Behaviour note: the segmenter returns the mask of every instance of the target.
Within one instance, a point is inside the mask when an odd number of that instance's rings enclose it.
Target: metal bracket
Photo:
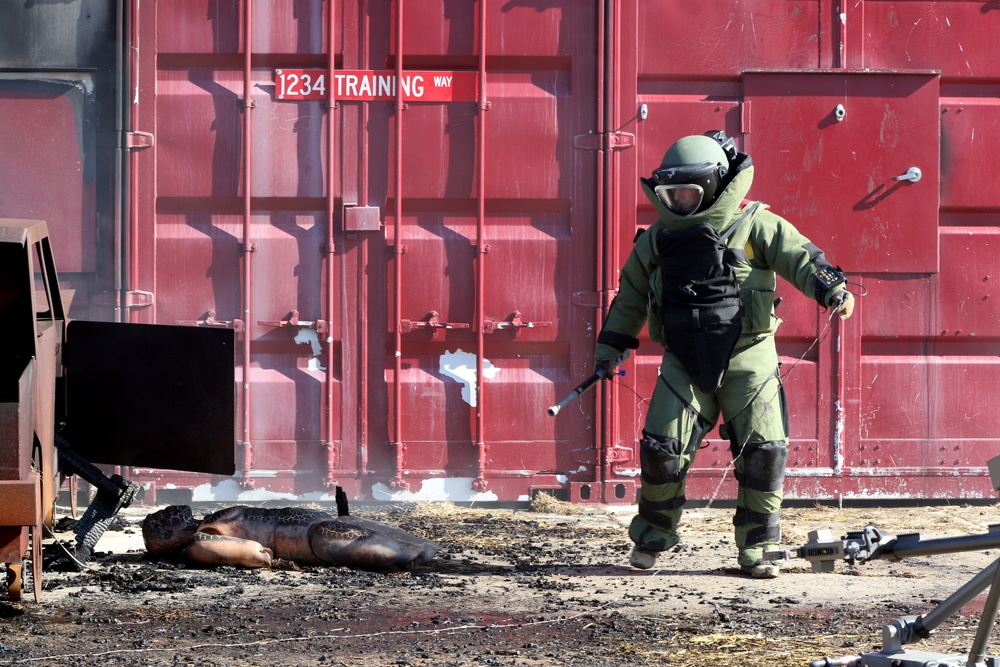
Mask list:
[[[489,318],[485,319],[483,325],[483,330],[484,334],[491,334],[497,331],[510,329],[512,336],[517,336],[521,328],[537,328],[550,326],[552,322],[526,322],[522,321],[520,311],[515,311],[504,320],[499,321]]]
[[[92,304],[105,307],[119,307],[127,309],[137,309],[151,306],[154,302],[154,293],[147,291],[131,290],[119,293],[112,291],[102,292],[95,294],[92,298]],[[119,302],[123,299],[123,303]]]
[[[609,151],[616,151],[631,148],[635,146],[636,139],[634,134],[621,131],[603,133],[590,133],[577,135],[573,137],[573,144],[574,148],[579,150],[596,151],[602,150]]]
[[[400,331],[403,333],[408,333],[417,329],[423,328],[427,329],[430,337],[435,338],[439,329],[470,329],[469,323],[451,323],[438,321],[438,311],[431,311],[422,321],[416,321],[405,319],[399,322]]]
[[[618,464],[627,463],[633,461],[634,455],[631,448],[616,445],[608,448],[606,451],[606,461],[610,464]],[[600,463],[600,458],[597,449],[589,448],[583,448],[570,451],[571,458],[574,462],[586,465],[595,466]]]
[[[244,331],[244,324],[242,320],[237,319],[230,321],[222,321],[216,320],[216,311],[208,310],[203,319],[191,320],[178,320],[175,324],[190,326],[196,326],[210,328],[231,328],[238,332]]]
[[[608,303],[617,295],[617,289],[613,289],[602,292],[598,291],[585,291],[575,292],[571,294],[571,302],[573,306],[582,307],[598,308],[601,304],[601,297],[603,293],[605,295]]]
[[[125,133],[125,147],[130,150],[140,150],[152,147],[155,141],[153,134],[148,132],[134,131],[129,131]]]
[[[343,225],[344,231],[378,231],[382,229],[381,216],[380,208],[376,206],[359,206],[356,204],[344,204],[343,209]]]
[[[293,329],[296,328],[309,328],[314,329],[321,334],[325,333],[327,329],[327,322],[323,320],[310,321],[299,319],[299,312],[296,310],[291,310],[288,315],[288,319],[280,320],[258,320],[257,324],[263,326],[268,326]]]

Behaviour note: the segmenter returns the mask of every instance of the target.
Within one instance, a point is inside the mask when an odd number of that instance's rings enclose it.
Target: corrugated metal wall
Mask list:
[[[143,2],[123,1],[121,101],[114,99],[118,15],[85,2],[19,7],[1,51],[0,105],[6,110],[0,145],[25,163],[3,168],[8,180],[44,173],[71,196],[55,200],[46,188],[18,187],[0,201],[0,215],[50,218],[59,266],[77,293],[71,316],[238,329],[240,338],[236,439],[240,469],[235,479],[142,469],[124,471],[160,500],[326,498],[339,483],[354,497],[510,501],[552,488],[577,501],[634,502],[638,468],[636,446],[660,353],[647,340],[616,383],[605,383],[552,419],[544,411],[589,374],[594,339],[636,229],[654,220],[637,186],[677,136],[719,128],[737,137],[759,166],[752,195],[792,220],[869,292],[843,326],[783,284],[779,344],[793,414],[788,495],[803,497],[976,497],[993,495],[984,462],[1000,451],[1000,419],[992,406],[999,379],[1000,313],[991,287],[999,274],[1000,191],[992,186],[1000,140],[1000,62],[991,43],[1000,30],[1000,10],[984,2],[765,0],[725,4],[638,0],[420,0],[199,0]],[[398,77],[417,72],[469,80],[445,102],[370,95],[344,78],[306,100],[287,95],[291,74],[300,70]],[[724,498],[733,493],[728,447],[713,431],[690,476],[689,498]],[[39,95],[22,70],[88,70],[54,78],[62,89]],[[122,155],[124,197],[117,206],[115,155]],[[919,182],[893,180],[913,167],[922,170]]]
[[[154,305],[137,316],[157,321],[240,327],[245,339],[240,406],[243,471],[238,481],[134,471],[157,485],[197,486],[195,497],[325,496],[338,483],[359,497],[488,500],[525,498],[535,488],[563,489],[567,481],[598,482],[591,410],[554,422],[544,409],[588,367],[597,305],[595,247],[599,153],[573,141],[597,130],[598,15],[583,2],[544,7],[506,3],[439,2],[413,3],[336,2],[322,2],[178,3],[135,4],[136,86],[133,127],[156,137],[152,147],[135,153],[132,289],[154,293]],[[480,86],[456,101],[334,99],[334,85],[320,101],[279,100],[274,87],[280,70],[329,68],[329,34],[334,34],[334,68],[391,75],[412,71],[475,73]]]
[[[869,292],[847,323],[834,322],[786,284],[779,285],[783,373],[790,398],[792,432],[787,493],[802,497],[990,497],[993,492],[985,470],[986,461],[1000,452],[1000,417],[992,407],[1000,381],[1000,308],[991,287],[1000,268],[996,245],[1000,228],[1000,194],[990,185],[1000,124],[1000,61],[990,43],[1000,25],[1000,13],[980,2],[867,2],[860,3],[761,1],[727,5],[632,1],[616,3],[618,117],[610,123],[637,135],[637,150],[620,154],[619,256],[625,256],[636,225],[649,224],[654,214],[632,183],[657,165],[662,153],[675,137],[719,127],[740,138],[757,166],[752,198],[763,200],[791,220]],[[699,456],[688,486],[688,497],[729,497],[735,486],[730,473],[728,445],[715,431]],[[632,400],[621,401],[618,439],[634,444],[643,416]],[[660,355],[646,346],[637,361],[639,386],[651,387]],[[920,181],[895,180],[913,167],[921,169]]]

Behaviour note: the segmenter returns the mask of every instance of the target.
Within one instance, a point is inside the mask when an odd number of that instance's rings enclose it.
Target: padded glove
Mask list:
[[[613,376],[615,367],[618,362],[619,358],[623,356],[624,351],[617,348],[606,343],[601,343],[597,345],[594,356],[595,361],[594,374],[599,373],[601,369],[604,369],[606,379]]]
[[[855,300],[852,293],[847,290],[842,290],[832,295],[830,301],[830,307],[834,309],[840,316],[841,320],[845,320],[852,316]]]

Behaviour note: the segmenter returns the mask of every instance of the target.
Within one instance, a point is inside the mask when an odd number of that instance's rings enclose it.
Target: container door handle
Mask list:
[[[436,311],[431,311],[423,320],[419,321],[410,320],[406,319],[400,320],[399,324],[401,333],[407,333],[422,328],[426,329],[431,338],[435,338],[439,329],[451,330],[452,329],[469,329],[471,324],[465,323],[461,323],[443,322],[439,320],[439,313]]]
[[[496,320],[489,318],[485,319],[483,327],[483,333],[487,334],[491,334],[497,331],[508,330],[513,336],[517,336],[520,329],[525,328],[533,328],[550,326],[552,322],[525,321],[521,320],[521,311],[515,311],[505,320]]]
[[[913,166],[908,169],[907,172],[901,175],[893,177],[893,181],[909,181],[914,183],[920,180],[922,176],[922,173],[920,167]]]

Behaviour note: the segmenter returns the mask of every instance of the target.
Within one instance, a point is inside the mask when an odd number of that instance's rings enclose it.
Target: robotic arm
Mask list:
[[[986,654],[986,649],[1000,606],[1000,558],[930,611],[918,616],[903,616],[884,626],[882,632],[883,643],[880,652],[813,661],[810,667],[922,667],[935,666],[998,667],[1000,659]],[[984,534],[925,539],[920,532],[895,536],[870,526],[860,531],[849,532],[839,540],[833,539],[831,531],[826,529],[809,532],[809,542],[792,550],[791,556],[809,560],[814,572],[833,572],[836,561],[845,561],[851,564],[880,559],[895,561],[911,557],[984,550],[1000,547],[1000,526],[991,526]],[[935,654],[902,648],[926,638],[939,626],[986,589],[990,589],[984,607],[975,639],[969,654]],[[779,559],[790,555],[783,552],[765,553],[767,559]]]
[[[875,560],[883,556],[890,557],[892,553],[892,547],[897,541],[896,537],[874,527],[869,526],[860,531],[849,532],[840,540],[835,540],[830,529],[810,531],[808,535],[809,541],[792,552],[792,557],[803,558],[810,561],[813,572],[833,572],[836,561],[845,561],[850,564]],[[783,554],[786,558],[788,553],[774,552],[778,555],[766,554],[772,559],[779,559]]]

